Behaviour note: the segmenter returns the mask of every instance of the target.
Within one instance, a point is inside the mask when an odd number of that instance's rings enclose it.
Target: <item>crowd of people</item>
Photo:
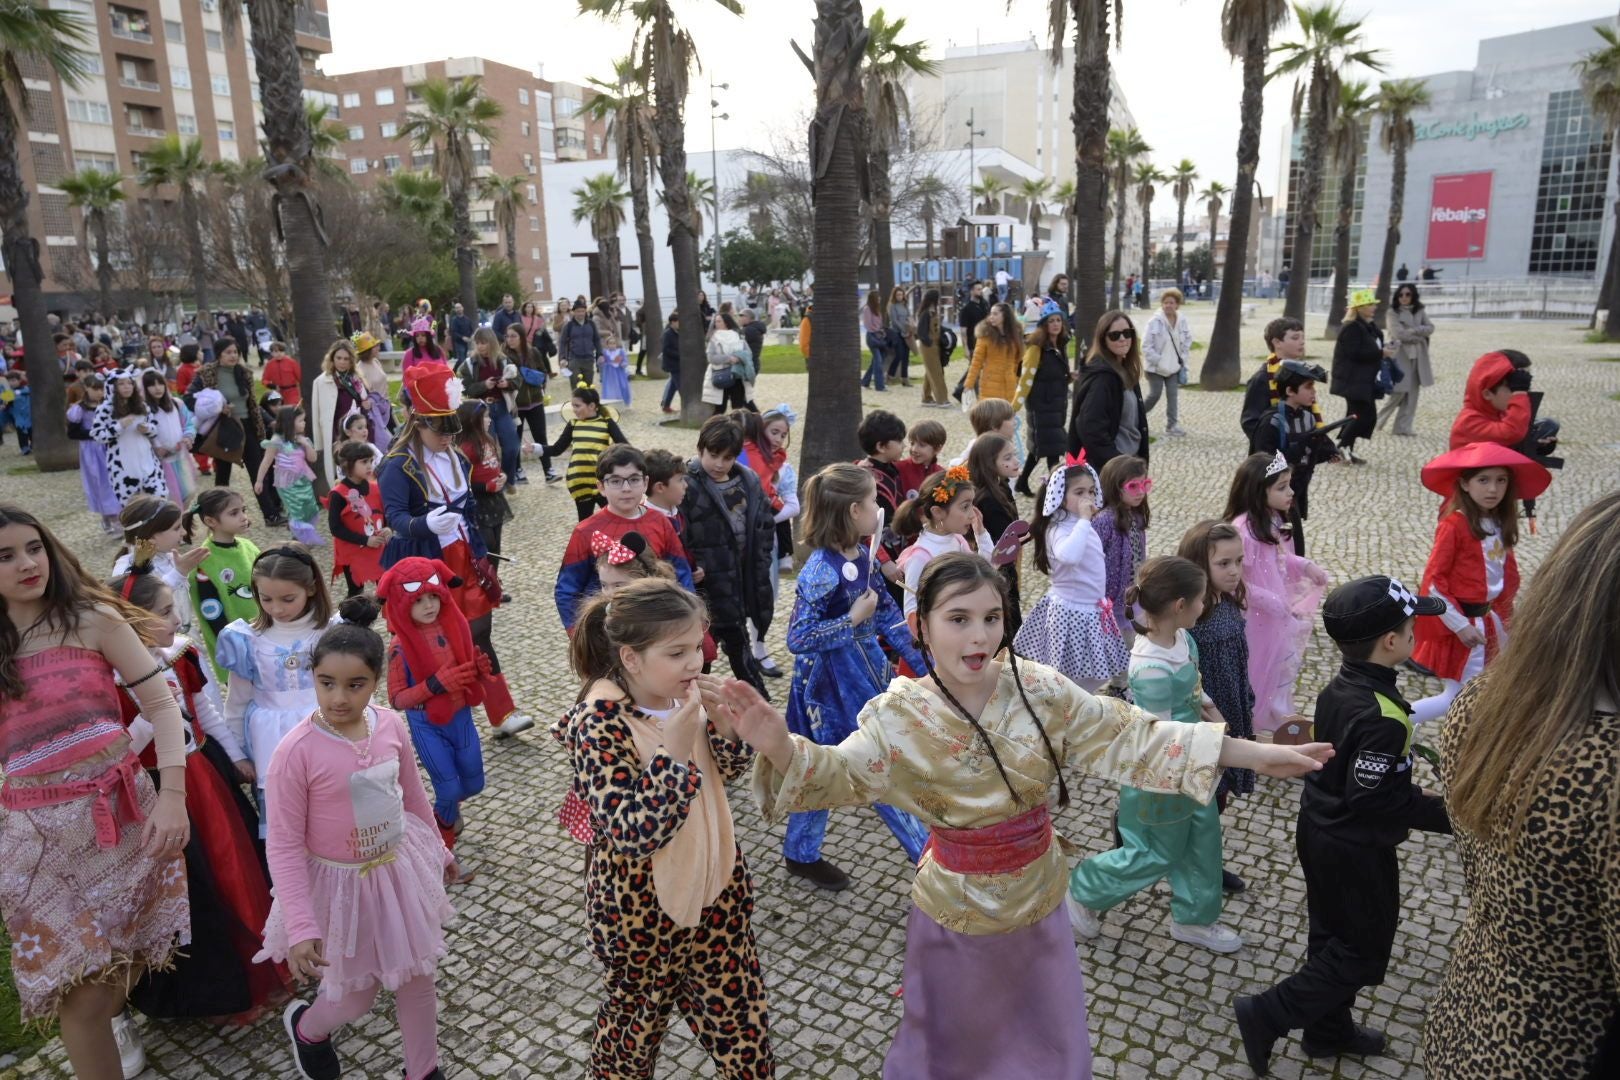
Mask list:
[[[832,893],[852,882],[822,851],[831,807],[872,805],[915,870],[901,1014],[885,1077],[1089,1077],[1092,1047],[1074,935],[1091,940],[1125,899],[1168,879],[1167,947],[1234,953],[1249,945],[1222,908],[1248,885],[1223,859],[1223,825],[1264,776],[1304,778],[1296,844],[1306,884],[1310,947],[1297,974],[1233,1000],[1231,1035],[1258,1076],[1290,1031],[1311,1057],[1382,1054],[1385,1034],[1355,1021],[1355,995],[1383,980],[1401,917],[1397,851],[1412,829],[1458,834],[1473,904],[1428,1020],[1425,1054],[1448,1077],[1600,1075],[1619,1062],[1612,931],[1620,493],[1578,514],[1523,593],[1515,553],[1526,503],[1548,490],[1556,429],[1535,418],[1528,356],[1504,349],[1475,362],[1447,449],[1421,470],[1439,512],[1431,556],[1415,589],[1374,567],[1337,587],[1308,555],[1304,531],[1314,470],[1358,464],[1382,394],[1401,434],[1428,373],[1429,324],[1413,285],[1398,290],[1388,343],[1357,295],[1329,372],[1304,360],[1303,326],[1283,317],[1264,329],[1269,354],[1248,379],[1227,490],[1183,536],[1155,540],[1149,416],[1162,399],[1173,436],[1193,339],[1179,290],[1165,290],[1144,331],[1120,308],[1077,337],[1061,276],[1017,311],[987,282],[965,289],[953,331],[933,290],[870,297],[862,310],[874,392],[923,363],[922,406],[965,407],[974,437],[957,451],[934,415],[867,409],[849,457],[800,482],[789,457],[795,410],[754,404],[762,326],[792,320],[787,298],[707,312],[708,418],[690,447],[632,446],[618,423],[634,374],[621,296],[539,310],[505,303],[486,327],[421,310],[410,319],[398,401],[377,358],[393,324],[357,327],[326,350],[310,402],[289,398],[271,344],[256,378],[233,336],[177,349],[154,337],[142,365],[65,363],[87,507],[124,546],[105,571],[73,553],[29,510],[0,504],[0,898],[24,1020],[56,1021],[78,1077],[134,1076],[143,1058],[134,1017],[247,1021],[278,1007],[298,1075],[323,1080],[343,1074],[336,1033],[394,994],[406,1080],[440,1077],[437,984],[455,888],[477,873],[455,851],[486,782],[477,709],[498,739],[530,729],[493,641],[526,461],[565,486],[579,516],[558,564],[553,603],[580,695],[549,728],[573,774],[554,816],[585,849],[585,931],[605,977],[591,1041],[591,1076],[652,1078],[672,1009],[679,1008],[722,1076],[774,1076],[767,973],[753,941],[754,883],[723,783],[749,770],[760,813],[784,827],[785,872]],[[1113,847],[1070,864],[1052,828],[1078,770],[1118,784]],[[1326,687],[1299,687],[1304,652],[1319,618],[1343,662]],[[1440,729],[1445,797],[1414,782],[1422,724]],[[1409,665],[1442,681],[1439,694],[1409,702],[1396,675]],[[1557,641],[1580,678],[1557,683],[1532,650]],[[548,440],[545,391],[567,377],[563,428]],[[1521,739],[1520,684],[1541,686],[1535,735]],[[1325,424],[1316,398],[1321,383],[1346,400],[1346,420]],[[970,359],[954,395],[943,378],[960,331]],[[1559,879],[1527,895],[1523,868],[1551,861]],[[779,664],[766,639],[784,609],[788,658]],[[260,523],[230,474],[245,467]]]

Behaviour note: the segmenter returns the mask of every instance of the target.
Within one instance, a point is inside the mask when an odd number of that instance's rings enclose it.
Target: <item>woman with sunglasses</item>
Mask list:
[[[1107,311],[1096,324],[1093,339],[1081,369],[1069,430],[1069,453],[1078,453],[1083,447],[1088,461],[1098,469],[1118,455],[1133,455],[1147,461],[1149,454],[1147,415],[1140,388],[1144,368],[1138,334],[1130,317],[1123,310]]]
[[[1401,284],[1397,289],[1392,303],[1393,335],[1398,350],[1394,361],[1405,378],[1398,382],[1377,415],[1376,428],[1381,429],[1391,416],[1395,417],[1394,434],[1398,436],[1412,436],[1420,388],[1434,384],[1429,352],[1429,340],[1434,328],[1427,315],[1415,285]]]

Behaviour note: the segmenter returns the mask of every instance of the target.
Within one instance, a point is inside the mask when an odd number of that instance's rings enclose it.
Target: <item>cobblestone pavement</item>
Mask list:
[[[579,848],[554,821],[565,783],[563,757],[540,727],[514,742],[485,741],[489,788],[473,803],[459,853],[480,875],[453,896],[459,911],[439,978],[444,1069],[447,1078],[582,1076],[600,983],[582,921]],[[1163,885],[1108,914],[1103,937],[1082,947],[1098,1077],[1240,1077],[1249,1075],[1238,1050],[1229,1001],[1292,972],[1304,954],[1304,898],[1291,840],[1297,794],[1289,782],[1266,781],[1225,817],[1227,861],[1251,886],[1225,912],[1249,943],[1232,957],[1172,945],[1166,933],[1167,891]],[[1541,534],[1523,541],[1520,564],[1531,569],[1574,512],[1620,479],[1620,363],[1594,362],[1620,348],[1582,344],[1582,330],[1561,324],[1441,322],[1433,339],[1437,386],[1423,391],[1415,439],[1379,433],[1363,467],[1324,466],[1317,471],[1309,533],[1313,555],[1338,580],[1369,572],[1393,572],[1415,586],[1427,554],[1437,501],[1418,484],[1419,465],[1444,447],[1468,366],[1484,350],[1510,344],[1531,353],[1548,414],[1562,419],[1568,464],[1542,502]],[[759,899],[755,922],[770,994],[772,1033],[783,1077],[875,1078],[896,1025],[910,872],[888,832],[865,810],[834,814],[826,854],[855,878],[851,891],[820,894],[782,871],[779,830],[765,828],[744,786],[735,785],[731,797]],[[1295,1040],[1280,1044],[1274,1076],[1421,1077],[1420,1022],[1466,905],[1451,840],[1419,834],[1403,850],[1407,908],[1387,982],[1362,997],[1365,1019],[1390,1035],[1390,1055],[1365,1062],[1310,1063]],[[562,487],[535,483],[516,490],[508,542],[519,560],[507,573],[517,604],[497,614],[494,632],[520,703],[545,722],[566,709],[576,694],[550,596],[556,565],[575,515]],[[1162,439],[1154,446],[1153,553],[1169,552],[1188,525],[1221,512],[1232,468],[1244,452],[1237,424],[1240,395],[1185,391],[1180,398],[1186,439]],[[271,1019],[247,1029],[218,1030],[195,1024],[145,1024],[151,1075],[181,1078],[291,1075],[280,1024]],[[0,483],[7,497],[40,509],[91,567],[107,567],[115,550],[84,507],[74,474],[43,476],[23,468],[10,444],[0,450]],[[349,1076],[399,1076],[402,1057],[391,1008],[383,1008],[340,1037]],[[1110,786],[1088,778],[1059,825],[1086,850],[1104,849],[1115,795]],[[637,445],[689,452],[693,433],[656,427],[655,384],[640,382],[623,427]],[[956,453],[970,430],[960,412],[920,411],[918,389],[867,392],[865,404],[945,421]],[[678,1020],[667,1038],[662,1077],[711,1076],[714,1070]],[[1301,703],[1308,707],[1335,663],[1319,630],[1303,675]],[[805,377],[766,376],[755,395],[762,406],[785,400],[804,412]],[[59,1042],[5,1076],[67,1077]],[[771,637],[779,661],[793,589],[785,580]],[[1261,356],[1259,333],[1274,304],[1246,326],[1246,355]],[[1199,303],[1188,311],[1199,339],[1206,338],[1213,308]],[[1312,352],[1326,365],[1332,343],[1312,339]],[[1026,609],[1046,583],[1030,572]],[[1341,402],[1323,396],[1329,419],[1342,413]],[[262,544],[278,535],[260,525],[254,537]],[[1420,765],[1420,783],[1436,784],[1432,771]],[[1407,678],[1410,695],[1432,691]]]

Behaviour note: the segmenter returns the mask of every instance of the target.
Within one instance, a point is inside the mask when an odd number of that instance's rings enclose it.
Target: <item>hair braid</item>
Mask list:
[[[1015,803],[1022,805],[1022,800],[1014,788],[994,746],[987,733],[973,714],[962,705],[940,679],[934,665],[931,650],[926,641],[919,641],[928,669],[927,673],[935,685],[946,699],[970,724],[978,735],[982,738],[995,766],[1013,798]]]
[[[1055,769],[1059,788],[1059,808],[1067,808],[1070,803],[1070,796],[1063,773],[1063,764],[1052,744],[1037,713],[1027,698],[1017,663],[1017,653],[1010,644],[1007,649],[1008,659],[1021,700],[1033,720]]]

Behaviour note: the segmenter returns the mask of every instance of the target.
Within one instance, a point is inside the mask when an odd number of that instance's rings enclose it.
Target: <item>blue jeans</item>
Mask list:
[[[662,394],[661,407],[666,409],[670,407],[679,388],[679,373],[673,373],[668,376],[666,384]]]
[[[870,366],[862,379],[862,387],[872,385],[878,390],[885,390],[885,347],[882,337],[876,333],[868,332],[866,338],[871,354]]]
[[[909,379],[909,360],[911,353],[909,348],[902,337],[896,336],[891,339],[892,355],[888,368],[888,374],[890,378],[897,377],[901,379]]]
[[[828,810],[793,813],[789,815],[784,844],[784,857],[797,862],[817,862],[820,858],[828,817]],[[913,815],[882,803],[874,803],[872,807],[900,842],[911,862],[915,865],[929,838],[929,830]]]
[[[506,476],[508,486],[515,485],[520,462],[521,444],[516,422],[503,397],[497,396],[488,400],[488,408],[491,419],[491,429],[500,446],[501,452],[502,471]]]
[[[429,720],[424,710],[411,710],[406,713],[411,736],[418,756],[429,777],[433,790],[434,812],[444,826],[454,825],[460,816],[459,803],[481,792],[485,785],[484,767],[478,735],[470,708],[463,708],[446,724],[440,725]]]

